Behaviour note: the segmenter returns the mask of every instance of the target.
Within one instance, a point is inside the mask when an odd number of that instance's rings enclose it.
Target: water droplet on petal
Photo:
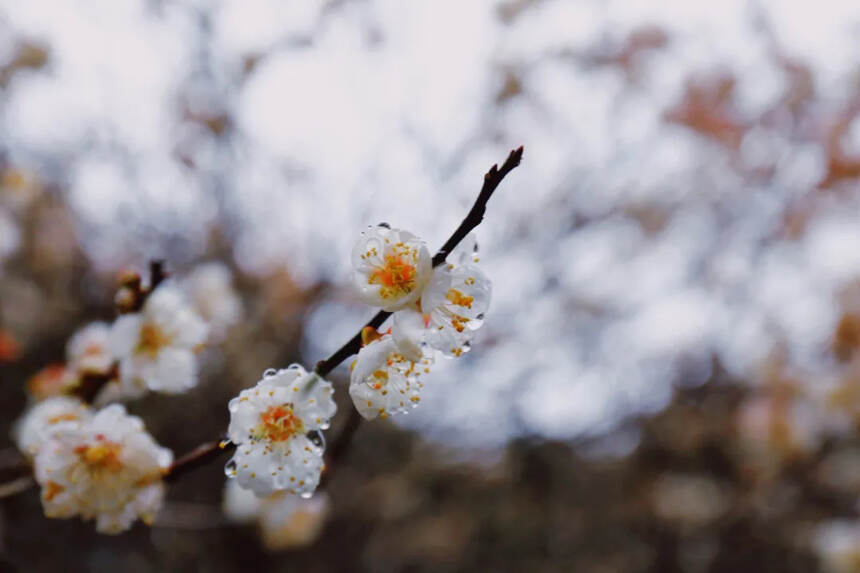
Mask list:
[[[378,223],[377,227],[382,227],[388,229],[392,228],[391,227],[390,224],[389,224],[385,222]]]
[[[235,477],[237,468],[237,463],[232,459],[226,463],[224,469],[225,475],[229,478]]]
[[[277,375],[277,370],[276,370],[272,368],[268,368],[270,369],[265,370],[263,374],[263,378],[271,378]]]
[[[319,424],[321,430],[325,430],[329,429],[331,425],[329,420],[326,420]]]
[[[483,320],[485,316],[485,314],[483,313],[481,313],[476,316],[477,321],[478,320]]]
[[[316,431],[312,431],[307,434],[307,437],[315,447],[321,450],[325,448],[325,439],[322,432]]]

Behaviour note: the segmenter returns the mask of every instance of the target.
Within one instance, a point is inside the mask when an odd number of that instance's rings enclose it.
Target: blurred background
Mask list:
[[[706,3],[671,0],[415,0],[93,0],[86,2],[0,0],[0,447],[13,447],[8,432],[26,405],[25,384],[37,371],[62,359],[69,334],[93,319],[111,320],[118,273],[161,257],[179,277],[212,260],[230,268],[244,314],[204,356],[202,382],[184,397],[150,396],[129,404],[161,443],[180,453],[221,434],[228,420],[226,400],[257,381],[264,369],[299,361],[309,367],[345,342],[372,313],[350,290],[349,251],[361,228],[383,221],[415,232],[437,249],[465,215],[488,168],[524,144],[524,161],[502,184],[477,232],[483,267],[495,283],[491,309],[469,355],[435,365],[419,408],[405,417],[363,425],[327,489],[325,516],[284,543],[273,543],[252,524],[239,525],[221,511],[224,481],[220,460],[170,486],[168,506],[152,529],[139,525],[120,537],[98,536],[90,523],[44,519],[35,489],[0,501],[0,570],[21,571],[566,571],[589,572],[860,571],[860,5],[854,0],[734,0]],[[329,435],[336,435],[348,406],[344,365],[333,374],[341,407]]]

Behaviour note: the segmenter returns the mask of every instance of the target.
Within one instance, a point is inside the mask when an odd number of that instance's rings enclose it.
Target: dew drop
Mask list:
[[[265,370],[263,374],[264,379],[265,378],[271,378],[275,376],[276,376],[277,372],[278,371],[272,368],[268,368],[270,369]]]
[[[483,313],[481,313],[476,316],[477,321],[478,320],[484,320],[485,316],[485,314]]]
[[[329,420],[324,420],[320,425],[320,429],[323,430],[327,430],[329,429],[331,425]]]
[[[224,469],[225,475],[229,478],[235,477],[237,468],[237,463],[232,459],[226,463]]]
[[[303,369],[303,368],[300,364],[296,363],[291,363],[287,368],[288,370],[295,371],[299,371]]]
[[[384,228],[389,229],[391,228],[390,224],[389,224],[385,222],[381,222],[376,226]]]
[[[314,446],[320,449],[324,449],[325,445],[325,439],[322,433],[318,431],[312,431],[307,433],[307,437],[311,442]]]

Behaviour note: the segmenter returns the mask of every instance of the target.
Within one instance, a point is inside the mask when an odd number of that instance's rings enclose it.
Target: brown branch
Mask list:
[[[93,402],[100,391],[106,385],[112,380],[118,379],[119,375],[119,367],[118,363],[114,363],[110,370],[105,373],[87,373],[83,374],[77,387],[72,391],[72,395],[79,397],[81,400],[89,404]]]
[[[222,453],[231,452],[237,447],[227,439],[215,442],[208,442],[200,445],[190,452],[174,461],[163,479],[167,482],[174,481],[183,475],[196,469],[218,458]]]
[[[36,484],[35,480],[30,476],[24,476],[6,483],[0,484],[0,499],[13,496],[28,490]]]
[[[0,451],[0,479],[5,480],[14,478],[18,478],[31,472],[30,461],[14,447],[10,447]]]
[[[170,277],[169,276],[165,269],[165,264],[163,260],[156,259],[149,262],[150,284],[148,289],[149,293],[153,292],[163,281]]]
[[[325,377],[349,356],[356,354],[361,347],[362,341],[362,331],[367,327],[372,327],[377,330],[392,313],[384,311],[380,311],[369,321],[346,343],[328,358],[317,363],[314,370],[320,377]]]
[[[500,169],[495,163],[485,175],[482,188],[474,204],[460,225],[451,236],[433,257],[433,267],[437,266],[443,263],[450,252],[476,227],[482,222],[488,202],[498,186],[507,174],[519,165],[523,154],[523,147],[521,146],[510,153]]]

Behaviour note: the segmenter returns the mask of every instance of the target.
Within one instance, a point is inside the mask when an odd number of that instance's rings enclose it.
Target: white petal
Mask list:
[[[423,346],[426,327],[423,313],[410,307],[394,313],[392,327],[392,337],[401,353],[407,358],[413,361],[419,361],[423,355]]]

